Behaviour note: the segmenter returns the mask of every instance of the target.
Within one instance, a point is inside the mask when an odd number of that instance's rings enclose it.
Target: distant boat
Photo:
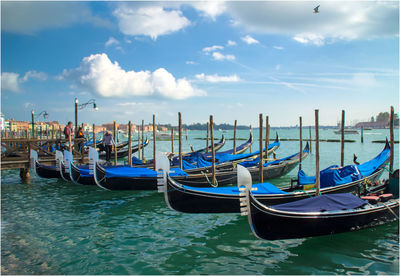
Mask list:
[[[344,129],[344,134],[359,134],[359,132],[357,130],[353,129]],[[335,130],[334,133],[337,134],[341,134],[341,130],[339,129],[337,130]]]

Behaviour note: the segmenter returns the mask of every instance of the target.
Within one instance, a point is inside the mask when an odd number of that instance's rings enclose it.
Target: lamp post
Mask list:
[[[98,110],[97,103],[96,105],[95,99],[92,99],[85,103],[81,104],[80,105],[77,98],[75,98],[75,133],[78,129],[78,110],[81,110],[88,106],[90,104],[94,105],[93,106],[93,110],[96,111]]]
[[[35,127],[34,129],[35,119],[34,111],[33,109],[31,113],[32,115],[32,137],[33,139],[35,135],[34,134]],[[40,112],[37,116],[38,119],[42,114],[45,120],[46,119],[47,119],[49,115],[47,112],[48,111],[44,111]]]

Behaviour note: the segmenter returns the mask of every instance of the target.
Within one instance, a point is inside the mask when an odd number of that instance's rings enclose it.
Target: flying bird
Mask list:
[[[320,5],[318,5],[318,6],[314,8],[314,13],[316,13],[314,14],[319,13],[319,9]]]

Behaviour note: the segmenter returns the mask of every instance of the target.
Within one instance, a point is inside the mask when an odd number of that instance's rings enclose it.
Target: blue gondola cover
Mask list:
[[[358,208],[368,203],[368,201],[360,199],[360,198],[350,193],[342,193],[338,194],[328,194],[287,203],[271,206],[271,208],[278,210],[292,212],[321,212],[326,211],[345,210]]]

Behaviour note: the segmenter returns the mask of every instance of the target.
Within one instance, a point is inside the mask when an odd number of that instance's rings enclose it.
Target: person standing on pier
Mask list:
[[[78,127],[80,128],[78,130],[75,138],[85,138],[84,136],[82,127]],[[78,144],[78,151],[81,152],[83,145],[83,141],[79,141]]]
[[[111,135],[110,131],[106,131],[105,136],[104,134],[102,143],[105,149],[106,155],[106,161],[109,162],[111,157],[112,146],[115,144],[112,134]]]
[[[65,140],[66,139],[68,140],[71,135],[71,139],[73,135],[72,123],[70,120],[67,125],[64,129]]]

